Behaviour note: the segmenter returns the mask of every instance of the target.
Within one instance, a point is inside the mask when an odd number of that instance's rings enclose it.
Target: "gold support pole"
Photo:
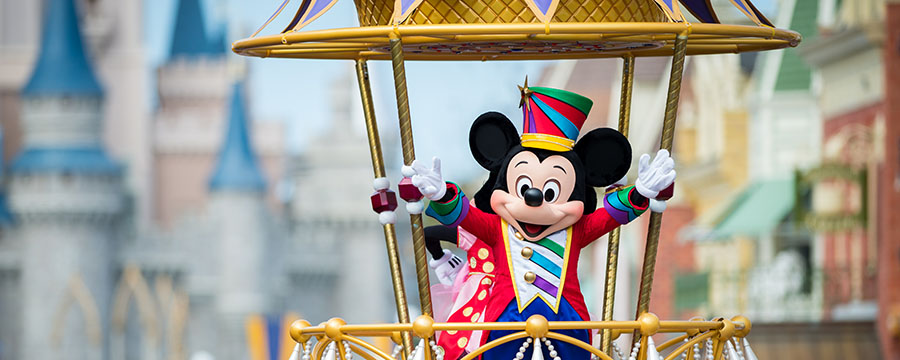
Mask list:
[[[381,178],[386,176],[378,128],[375,116],[367,64],[365,59],[357,59],[356,68],[366,126],[372,164],[375,178]],[[400,323],[409,323],[410,320],[400,261],[398,246],[394,224],[384,224],[383,228],[387,251],[398,317]],[[412,338],[408,332],[402,332],[402,344],[404,348],[404,353],[412,350]]]
[[[662,131],[660,149],[666,149],[671,153],[673,145],[674,132],[681,87],[685,54],[688,37],[688,33],[684,32],[678,35],[675,42],[669,84],[665,114]],[[637,306],[636,319],[642,314],[649,311],[649,303],[656,261],[661,223],[662,213],[651,212],[642,268],[641,280]]]
[[[392,33],[390,40],[391,55],[398,110],[402,151],[405,165],[410,166],[415,159],[415,155],[406,82],[402,42],[396,33]],[[416,268],[417,282],[421,308],[423,314],[433,317],[430,289],[429,273],[427,261],[423,227],[421,214],[410,214],[411,228]]]
[[[714,348],[713,352],[714,358],[716,360],[720,360],[722,359],[725,346],[724,345],[725,340],[720,339],[716,339],[714,343],[713,348]]]
[[[607,321],[611,321],[613,317],[614,302],[618,260],[620,233],[620,226],[609,232],[606,276],[603,307],[602,314],[602,320]],[[621,93],[620,98],[620,107],[618,123],[618,129],[627,139],[629,132],[631,102],[633,85],[634,59],[632,55],[624,56]],[[605,353],[610,354],[611,343],[612,339],[612,333],[610,329],[604,329],[601,334],[601,350]]]

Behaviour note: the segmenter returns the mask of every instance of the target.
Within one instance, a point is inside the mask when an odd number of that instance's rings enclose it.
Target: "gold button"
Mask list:
[[[526,259],[531,259],[529,258],[533,255],[533,251],[532,249],[528,247],[524,247],[521,252],[521,255]]]
[[[522,240],[524,238],[522,234],[517,231],[513,233],[515,234],[514,235],[517,239]]]
[[[533,283],[535,280],[536,276],[533,272],[529,271],[525,273],[524,276],[525,281],[529,283]]]

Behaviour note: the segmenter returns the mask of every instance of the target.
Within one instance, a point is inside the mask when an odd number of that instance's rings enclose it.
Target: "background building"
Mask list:
[[[0,194],[0,359],[183,359],[208,353],[217,359],[277,358],[290,349],[285,326],[300,314],[319,322],[339,313],[353,321],[381,322],[393,319],[381,228],[366,204],[371,180],[365,140],[347,124],[363,122],[343,108],[355,85],[349,77],[334,86],[334,130],[311,147],[315,150],[298,159],[288,156],[282,123],[252,121],[246,91],[247,65],[229,52],[223,36],[210,36],[200,0],[177,0],[168,59],[156,71],[157,105],[151,107],[152,89],[140,35],[142,1],[49,0],[29,2],[1,1],[0,76],[4,161]],[[320,194],[335,194],[305,207]],[[353,191],[322,191],[325,186]],[[360,293],[369,300],[360,305]]]

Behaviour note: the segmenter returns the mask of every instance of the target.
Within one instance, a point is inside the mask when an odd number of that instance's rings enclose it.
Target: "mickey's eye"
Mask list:
[[[532,180],[528,177],[523,175],[517,179],[516,184],[517,193],[519,197],[524,199],[524,195],[525,191],[532,187]]]
[[[544,194],[544,200],[548,203],[552,203],[556,201],[559,196],[560,188],[560,184],[555,180],[549,180],[544,186],[543,192]]]

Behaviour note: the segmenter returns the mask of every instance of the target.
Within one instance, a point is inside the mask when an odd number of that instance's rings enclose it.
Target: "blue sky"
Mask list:
[[[444,161],[445,174],[455,174],[451,178],[465,179],[482,173],[469,155],[467,137],[469,125],[481,113],[492,110],[503,112],[516,124],[519,120],[517,84],[521,84],[526,75],[535,80],[548,62],[511,62],[407,62],[406,69],[417,154],[420,158],[441,157]],[[297,60],[245,58],[249,65],[249,81],[252,119],[284,122],[287,128],[287,143],[291,152],[302,152],[307,141],[329,129],[331,123],[330,90],[337,78],[354,68],[352,61]],[[282,0],[201,0],[207,16],[206,24],[211,33],[218,34],[225,30],[229,42],[248,36],[272,14]],[[149,66],[154,69],[166,60],[172,33],[176,0],[145,1],[145,21],[144,26]],[[396,107],[390,62],[380,61],[370,63],[377,114],[384,135],[396,132]],[[358,26],[353,0],[339,0],[336,5],[304,30],[350,27]],[[292,0],[285,10],[262,34],[271,34],[280,31],[290,19],[302,0]],[[753,2],[773,19],[774,0],[759,0]],[[360,107],[358,100],[348,99],[347,106]],[[228,56],[238,57],[229,51]]]
[[[408,62],[406,66],[417,154],[421,157],[439,156],[444,160],[446,171],[467,178],[480,173],[468,151],[468,127],[480,113],[491,110],[502,111],[516,121],[518,98],[517,84],[521,84],[527,74],[536,79],[546,62]],[[330,87],[344,72],[353,71],[353,62],[346,61],[263,59],[248,58],[251,113],[255,119],[284,122],[288,128],[288,143],[292,152],[301,152],[309,139],[322,133],[330,127]],[[202,4],[207,15],[207,26],[212,33],[219,33],[229,26],[229,41],[248,36],[277,8],[281,0],[240,0],[214,1],[204,0]],[[145,1],[145,29],[149,66],[155,68],[166,60],[172,33],[176,0]],[[390,62],[374,61],[369,64],[378,118],[382,126],[382,133],[396,132],[396,107]],[[334,7],[304,30],[358,26],[352,0],[339,0]],[[285,11],[262,34],[270,34],[281,30],[301,1],[292,0]],[[358,100],[348,99],[347,106],[360,107]]]

